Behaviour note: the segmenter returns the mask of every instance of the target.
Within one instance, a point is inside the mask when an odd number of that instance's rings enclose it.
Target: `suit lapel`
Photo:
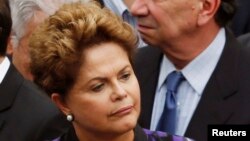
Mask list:
[[[1,94],[0,103],[0,112],[1,112],[10,107],[12,104],[15,98],[16,98],[17,92],[19,89],[23,81],[23,77],[19,74],[13,65],[11,64],[9,69],[1,84],[0,85],[0,91],[4,93]]]
[[[159,49],[152,47],[143,47],[145,48],[141,48],[136,57],[135,61],[135,65],[134,67],[136,71],[136,75],[138,79],[141,89],[141,113],[139,119],[139,124],[144,126],[145,128],[149,128],[150,126],[152,112],[154,99],[155,95],[155,91],[157,84],[159,72],[160,63],[163,55],[162,54]],[[143,63],[141,62],[139,61],[143,61]]]
[[[1,133],[1,129],[5,126],[3,125],[7,122],[8,118],[7,119],[8,115],[5,113],[12,109],[11,108],[12,104],[13,104],[16,97],[23,81],[24,79],[18,72],[13,65],[14,64],[11,64],[1,84],[0,85],[0,90],[1,94],[0,103],[0,131]]]
[[[239,76],[238,78],[239,72],[238,72],[240,61],[239,62],[240,54],[239,45],[236,41],[228,31],[226,33],[227,37],[226,43],[221,57],[208,83],[205,88],[200,101],[196,109],[192,118],[185,134],[187,136],[193,136],[191,137],[197,136],[202,137],[206,136],[204,130],[207,130],[207,123],[212,124],[220,124],[227,123],[230,119],[234,113],[235,108],[232,104],[234,100],[234,95],[237,94],[238,88]]]

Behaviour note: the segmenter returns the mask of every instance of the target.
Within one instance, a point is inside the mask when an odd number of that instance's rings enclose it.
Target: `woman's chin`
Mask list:
[[[135,127],[137,123],[137,120],[132,120],[128,122],[123,124],[123,125],[120,126],[120,128],[124,128],[125,131],[127,128],[127,130],[131,130],[132,128],[132,131]]]

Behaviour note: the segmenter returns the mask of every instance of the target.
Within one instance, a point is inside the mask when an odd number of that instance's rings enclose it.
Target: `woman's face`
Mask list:
[[[83,58],[82,58],[84,62],[80,68],[80,71],[76,81],[73,87],[68,94],[66,98],[66,104],[70,113],[74,116],[74,127],[79,131],[100,133],[122,133],[132,129],[135,127],[140,111],[140,92],[138,82],[134,73],[127,54],[122,48],[122,47],[115,43],[104,43],[90,48],[84,51]]]

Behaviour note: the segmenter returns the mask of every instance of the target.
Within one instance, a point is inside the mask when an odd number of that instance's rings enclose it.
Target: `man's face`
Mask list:
[[[33,77],[30,71],[30,63],[29,48],[28,43],[29,45],[29,39],[35,29],[47,16],[42,12],[38,11],[37,13],[36,11],[36,16],[32,18],[28,24],[26,25],[25,26],[25,32],[23,36],[19,40],[18,45],[13,47],[12,49],[13,49],[12,59],[13,63],[17,69],[25,78],[29,80],[33,80]]]
[[[181,38],[182,36],[186,36],[196,28],[197,24],[197,20],[199,13],[200,7],[202,0],[135,0],[131,8],[131,13],[138,18],[138,29],[144,41],[152,45],[160,46],[163,44],[167,45],[169,43]]]
[[[28,45],[28,40],[31,33],[31,31],[28,31],[26,35],[22,38],[19,41],[18,46],[13,48],[13,50],[12,59],[13,63],[19,72],[27,79],[32,80],[33,78],[33,77],[30,72],[29,66],[30,62],[30,59]]]

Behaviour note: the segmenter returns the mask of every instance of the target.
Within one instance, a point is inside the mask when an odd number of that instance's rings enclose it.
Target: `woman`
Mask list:
[[[184,140],[184,138],[172,136],[159,132],[152,132],[147,130],[143,130],[137,125],[137,121],[140,111],[140,90],[131,63],[133,52],[137,43],[137,39],[133,31],[128,24],[122,22],[116,15],[112,14],[109,10],[100,8],[96,3],[91,2],[84,5],[79,3],[67,4],[62,7],[34,32],[30,40],[31,64],[31,70],[34,77],[34,82],[43,88],[66,116],[68,121],[72,122],[74,129],[55,140],[68,141],[72,141],[76,140],[83,141],[144,141],[156,139],[160,140],[170,138],[168,139],[176,138]]]

